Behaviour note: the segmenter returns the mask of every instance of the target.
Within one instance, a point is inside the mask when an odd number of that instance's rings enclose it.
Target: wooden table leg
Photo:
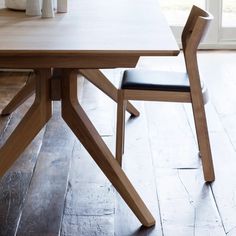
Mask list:
[[[88,80],[112,99],[116,102],[117,102],[118,98],[117,89],[106,77],[99,69],[80,69],[79,72],[82,75]],[[128,101],[127,107],[127,111],[133,116],[139,116],[139,111],[129,102]]]
[[[155,220],[146,206],[132,185],[106,145],[80,105],[78,101],[77,94],[77,70],[68,69],[64,69],[62,79],[62,116],[65,121],[69,126],[80,141],[90,154],[94,160],[116,189],[143,225],[148,227],[155,224]]]
[[[3,110],[2,109],[1,115],[9,115],[11,113],[18,107],[34,93],[35,89],[35,78],[31,77],[30,77],[28,81],[27,81],[25,85],[15,96]]]
[[[36,95],[35,100],[33,104],[22,120],[18,125],[10,136],[0,150],[0,177],[2,177],[28,145],[39,132],[47,122],[50,118],[52,113],[52,104],[50,98],[50,87],[51,69],[41,69],[36,71]]]

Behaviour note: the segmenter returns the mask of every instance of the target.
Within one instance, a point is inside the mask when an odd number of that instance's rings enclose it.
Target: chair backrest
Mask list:
[[[196,6],[193,6],[190,13],[182,33],[182,44],[185,61],[187,72],[189,76],[190,84],[190,85],[193,84],[193,80],[198,80],[200,81],[197,62],[197,51],[199,44],[203,38],[208,28],[210,21],[214,18],[211,14]],[[201,83],[197,83],[198,85]]]
[[[182,44],[184,53],[189,50],[193,53],[196,52],[199,44],[203,38],[207,30],[209,24],[213,17],[211,14],[198,7],[194,5],[193,6],[183,30],[182,35]]]

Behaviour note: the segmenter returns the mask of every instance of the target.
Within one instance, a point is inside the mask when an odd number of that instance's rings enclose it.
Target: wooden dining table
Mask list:
[[[166,21],[161,13],[157,0],[69,0],[69,12],[65,14],[56,14],[54,18],[43,19],[39,16],[33,17],[26,16],[24,12],[11,11],[6,9],[0,9],[0,68],[15,69],[33,69],[36,75],[34,84],[35,96],[34,102],[21,121],[0,149],[0,177],[4,175],[28,145],[44,126],[52,116],[52,103],[56,100],[61,100],[61,114],[64,120],[87,150],[91,156],[116,189],[127,204],[144,226],[151,226],[155,224],[154,218],[105,143],[86,114],[78,100],[77,87],[77,74],[81,73],[116,102],[117,95],[115,86],[105,77],[99,69],[116,68],[134,68],[141,56],[176,56],[179,52],[178,46]],[[127,110],[137,117],[138,111],[130,104]]]

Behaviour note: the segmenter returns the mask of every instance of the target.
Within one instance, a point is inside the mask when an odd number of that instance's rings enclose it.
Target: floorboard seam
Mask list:
[[[160,203],[158,195],[158,190],[156,180],[157,177],[156,172],[154,166],[155,166],[155,162],[153,152],[151,143],[150,138],[151,140],[150,135],[148,123],[147,117],[145,114],[145,119],[144,119],[146,124],[148,136],[149,144],[151,152],[150,151],[151,155],[151,159],[153,168],[152,169],[154,178],[155,178],[154,180],[156,192],[156,196],[158,204],[159,217],[160,221],[161,231],[162,235],[164,236],[163,222],[161,214],[161,210]],[[147,114],[147,110],[145,104],[144,106],[144,110],[145,112],[143,113]]]
[[[230,232],[226,232],[226,230],[223,220],[222,216],[220,212],[219,207],[216,200],[216,197],[215,197],[213,189],[212,184],[210,184],[210,187],[212,194],[216,207],[218,213],[220,218],[223,229],[226,235]]]
[[[34,165],[32,173],[27,189],[21,205],[20,213],[19,214],[17,223],[14,236],[18,235],[17,234],[18,229],[20,224],[22,214],[24,207],[25,201],[27,197],[28,192],[30,188],[32,180],[34,175],[38,160],[39,155],[42,147],[43,141],[46,131],[46,127],[42,129],[44,130],[43,131],[42,140],[39,147],[38,152],[36,155],[37,155],[35,164]]]
[[[221,115],[217,112],[217,110],[214,104],[212,104],[213,107],[215,111],[218,115],[220,121],[224,132],[228,138],[231,145],[234,151],[236,152],[236,149],[234,144],[229,134],[227,129],[225,127],[222,121]]]
[[[7,119],[6,125],[5,126],[2,131],[0,135],[0,144],[4,144],[1,142],[4,142],[4,138],[3,138],[11,122],[12,118],[13,115],[11,113]]]
[[[75,149],[76,143],[76,139],[75,137],[73,147],[71,152],[69,164],[68,170],[67,181],[66,189],[64,197],[64,202],[63,211],[62,211],[60,224],[59,231],[59,235],[63,234],[62,233],[62,225],[63,219],[65,215],[66,202],[66,198],[70,188],[71,188],[71,184],[69,180],[71,167],[71,160]]]

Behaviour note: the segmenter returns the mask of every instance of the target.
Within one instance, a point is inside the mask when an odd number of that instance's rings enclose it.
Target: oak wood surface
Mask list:
[[[45,55],[63,56],[108,55],[123,55],[127,56],[156,55],[176,55],[179,51],[177,44],[165,20],[160,11],[158,3],[154,0],[143,1],[139,0],[120,1],[114,0],[109,1],[105,0],[98,1],[94,0],[71,0],[69,3],[69,11],[65,14],[56,14],[55,18],[45,19],[41,19],[41,17],[32,17],[26,16],[24,12],[19,12],[2,9],[0,11],[0,55],[13,55],[17,56],[30,55],[44,56]]]
[[[186,92],[177,92],[179,93],[173,92],[156,91],[134,90],[129,90],[128,92],[124,91],[124,99],[128,100],[131,99],[135,100],[152,101],[176,102],[191,102],[191,98],[190,93]]]
[[[81,1],[79,6],[77,1],[73,1],[71,14],[59,15],[50,21],[26,17],[22,14],[18,14],[5,10],[0,11],[1,18],[0,64],[1,68],[30,68],[37,69],[38,75],[36,83],[36,98],[33,105],[25,117],[2,147],[0,151],[1,157],[1,176],[6,171],[51,116],[51,94],[49,80],[51,68],[97,68],[134,67],[140,56],[155,55],[176,55],[179,51],[172,34],[161,14],[157,14],[158,6],[156,2],[150,0],[151,3],[131,1],[127,10],[127,1],[91,2],[85,2]],[[74,69],[62,75],[70,77],[62,79],[62,116],[80,139],[99,166],[108,177],[120,194],[145,227],[155,224],[155,220],[113,157],[82,109],[77,101],[75,86],[76,77]],[[32,227],[28,223],[28,211],[26,206],[25,218],[19,226],[19,233],[25,234],[25,227]],[[140,25],[143,30],[147,29],[148,34],[139,35],[141,31],[135,25]],[[20,145],[20,134],[24,129],[25,133]],[[16,150],[12,150],[9,145],[15,142]],[[146,16],[146,12],[152,10],[153,14]],[[131,8],[134,13],[134,18],[130,13]],[[125,24],[120,20],[122,15]],[[156,28],[157,22],[162,23]],[[141,12],[146,17],[140,17]],[[133,43],[137,37],[137,44]],[[30,199],[28,205],[30,205],[32,200]],[[97,11],[99,6],[101,12]],[[103,157],[101,159],[98,153]]]
[[[77,98],[77,69],[61,69],[60,72],[61,85],[62,113],[63,118],[88,151],[92,157],[117,190],[122,197],[143,225],[149,227],[155,224],[155,220],[150,212],[118,164],[114,159],[111,153],[91,122],[86,115]],[[13,164],[29,143],[40,130],[47,122],[51,116],[52,110],[51,91],[54,87],[50,86],[52,74],[51,73],[51,69],[41,69],[36,71],[36,94],[35,101],[18,126],[0,149],[1,164],[1,175],[3,176],[8,169]],[[19,226],[19,234],[24,235],[28,230],[32,231],[31,227],[35,228],[34,222],[29,220],[31,212],[27,209],[31,207],[26,207],[26,218],[22,217]],[[48,231],[48,222],[42,222],[41,226],[36,225],[42,232],[48,232],[51,234],[57,234],[58,224],[60,225],[60,211],[62,211],[62,207],[56,215],[56,221],[53,217],[55,224],[50,228],[53,232]],[[30,198],[29,199],[29,204],[27,201],[25,206],[30,206],[33,204],[37,207],[35,211],[36,215],[41,215],[41,211],[38,212],[38,206],[41,202],[36,197],[36,202]],[[59,193],[56,193],[62,201],[56,201],[62,206],[63,197],[59,188]],[[32,186],[33,191],[40,183],[41,185],[40,178],[36,178],[36,187]],[[10,148],[11,140],[16,144],[16,150]],[[20,146],[20,137],[23,130],[26,130],[22,138],[23,144]],[[46,188],[42,190],[42,195],[47,192]],[[51,200],[47,198],[49,204],[50,206]],[[45,173],[43,173],[43,179],[45,178]],[[27,124],[33,124],[33,127]],[[101,154],[103,158],[99,158]],[[49,156],[51,155],[49,151]]]
[[[36,95],[35,100],[31,107],[24,117],[1,148],[0,151],[0,176],[2,177],[5,173],[17,159],[19,156],[30,143],[32,140],[39,132],[51,117],[51,102],[49,99],[49,93],[48,89],[49,85],[49,80],[51,76],[51,71],[49,68],[44,70],[40,70],[36,72]],[[14,146],[14,148],[11,147]]]
[[[34,169],[38,156],[43,139],[44,129],[37,136],[25,151],[19,158],[6,174],[0,181],[0,235],[5,236],[14,235],[17,230],[18,221],[20,217],[22,207],[24,204],[25,197],[31,182],[31,179],[34,173]],[[1,105],[3,105],[12,98],[15,94],[24,84],[26,80],[30,77],[30,73],[6,72],[2,72],[0,78],[0,97]],[[21,106],[16,111],[12,116],[6,117],[1,117],[0,126],[0,138],[1,136],[0,145],[6,140],[32,104],[33,100],[30,99]],[[2,122],[7,118],[8,122]]]
[[[82,75],[97,87],[101,90],[108,96],[116,102],[117,100],[117,89],[112,82],[109,81],[106,77],[100,70],[96,69],[88,69],[84,70],[83,69],[79,70],[79,75]],[[35,89],[35,80],[32,75],[26,83],[24,87],[21,88],[21,89],[5,107],[2,111],[0,115],[8,115],[11,113],[29,97],[34,93]],[[52,78],[51,85],[51,98],[54,100],[60,100],[61,98],[61,91],[60,76],[59,74],[58,76],[56,71],[61,71],[57,69],[56,69],[54,77]],[[128,110],[133,116],[137,116],[140,114],[139,113],[135,107],[130,103],[128,103],[127,111]],[[117,79],[119,80],[119,76]]]
[[[31,183],[32,176],[34,175],[34,168],[37,161],[38,156],[43,138],[44,128],[39,134],[20,157],[15,164],[6,174],[0,181],[0,235],[4,236],[13,235],[17,232],[18,222],[20,218],[23,206],[25,202],[25,198],[28,192],[29,187]]]

